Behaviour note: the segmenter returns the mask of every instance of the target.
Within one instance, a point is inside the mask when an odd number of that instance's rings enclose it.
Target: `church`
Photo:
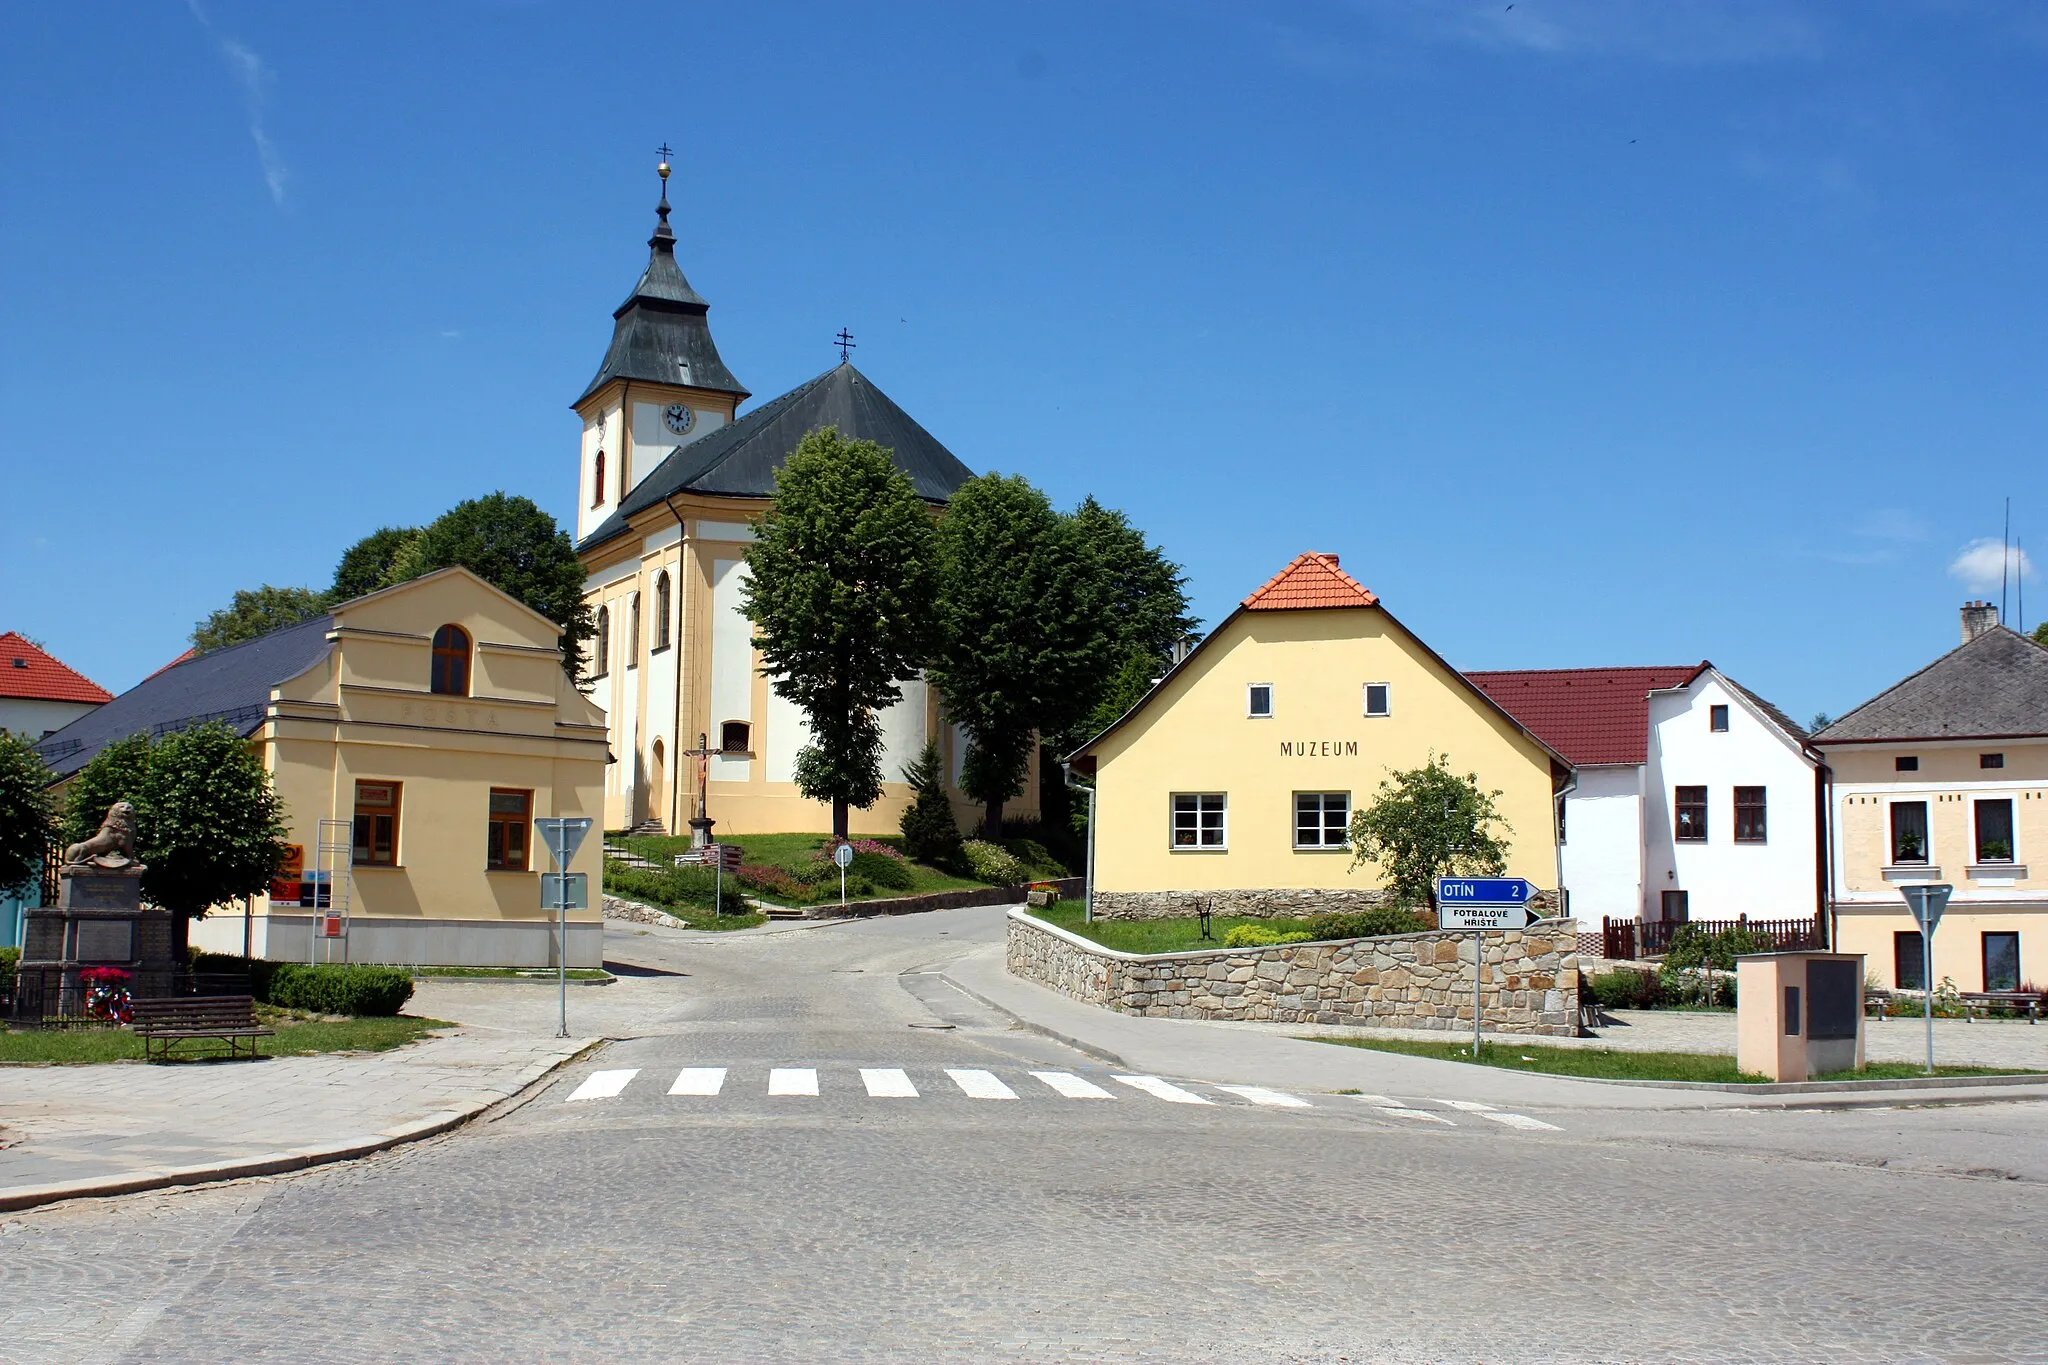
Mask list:
[[[807,433],[827,426],[885,447],[935,513],[974,473],[848,360],[743,414],[750,393],[725,364],[710,333],[707,301],[694,290],[677,263],[663,161],[661,195],[646,268],[614,316],[613,336],[596,374],[572,406],[581,422],[576,541],[586,576],[585,599],[596,625],[588,666],[593,699],[605,714],[611,752],[604,793],[604,828],[681,833],[700,815],[715,821],[714,835],[830,830],[830,807],[801,797],[791,775],[810,734],[799,709],[775,695],[761,670],[741,604],[752,525],[771,505],[777,471]],[[931,738],[939,739],[963,826],[973,817],[971,802],[957,791],[966,738],[943,718],[940,700],[921,680],[902,684],[903,699],[882,716],[884,795],[872,808],[850,812],[855,836],[894,833],[912,794],[900,775]],[[1038,814],[1036,756],[1021,796],[1005,812],[1026,819]]]

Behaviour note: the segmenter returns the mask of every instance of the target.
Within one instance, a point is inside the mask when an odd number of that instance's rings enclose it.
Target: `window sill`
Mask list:
[[[1169,852],[1177,854],[1220,854],[1228,852],[1227,846],[1216,845],[1206,846],[1170,846]]]
[[[1974,864],[1966,866],[1966,876],[1972,880],[1995,879],[2014,881],[2027,878],[2030,873],[2027,865],[2008,862],[1996,863]]]
[[[1767,838],[1747,838],[1737,837],[1731,841],[1737,845],[1754,845],[1759,846],[1768,844]]]
[[[1703,836],[1674,836],[1674,843],[1703,845],[1709,843],[1709,839]]]
[[[379,871],[402,872],[406,870],[406,865],[391,863],[382,864],[372,863],[356,863],[351,865],[351,871],[355,872],[372,871]]]
[[[1938,881],[1942,875],[1942,870],[1938,865],[1924,864],[1893,864],[1882,867],[1882,875],[1887,882],[1911,881]]]
[[[651,647],[649,651],[650,655],[666,652],[672,647],[668,644],[662,644]]]
[[[1293,851],[1299,853],[1329,854],[1338,853],[1345,853],[1349,851],[1348,846],[1343,844],[1333,845],[1298,845],[1293,845]]]
[[[488,875],[527,876],[533,875],[532,869],[493,868],[488,866],[485,870]]]

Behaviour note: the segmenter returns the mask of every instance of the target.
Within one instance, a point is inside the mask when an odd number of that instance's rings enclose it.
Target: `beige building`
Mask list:
[[[532,822],[547,816],[598,816],[606,764],[603,717],[562,672],[558,626],[462,568],[449,568],[346,603],[324,616],[169,667],[46,741],[41,749],[61,778],[73,774],[107,743],[138,732],[162,734],[204,721],[225,721],[257,747],[283,801],[296,863],[248,907],[220,907],[193,927],[192,941],[200,947],[275,959],[419,964],[550,966],[558,960],[555,914],[543,903],[541,874],[551,867]],[[567,959],[571,967],[602,964],[602,922],[595,908],[602,853],[594,832],[574,860],[593,894],[568,918]]]
[[[1922,944],[1899,888],[1913,883],[1948,883],[1955,891],[1934,938],[1933,981],[1966,992],[2048,986],[2048,650],[1998,623],[1996,606],[1975,601],[1962,608],[1962,645],[1844,716],[1811,739],[1832,770],[1831,899],[1837,951],[1866,954],[1869,972],[1890,988],[1920,989],[1923,981]]]
[[[604,827],[684,832],[696,811],[700,760],[717,834],[829,830],[830,808],[800,797],[791,778],[796,757],[811,738],[800,710],[775,696],[760,671],[741,603],[752,524],[772,503],[776,472],[806,434],[825,426],[885,446],[935,512],[973,472],[850,363],[843,362],[786,394],[741,413],[749,394],[722,361],[708,327],[708,306],[679,270],[664,191],[646,270],[615,314],[614,336],[597,373],[573,406],[581,421],[576,542],[588,575],[585,595],[598,627],[589,660],[593,699],[603,712],[615,763],[605,778]],[[966,746],[960,732],[943,723],[939,701],[920,680],[882,717],[884,796],[873,808],[850,812],[854,834],[894,833],[912,793],[898,777],[931,737],[939,740],[957,784]],[[1023,794],[1005,813],[1024,818],[1038,813],[1036,760]]]
[[[1354,865],[1344,835],[1353,809],[1370,801],[1392,770],[1415,768],[1442,754],[1458,773],[1476,772],[1482,789],[1496,790],[1511,849],[1507,873],[1554,890],[1558,882],[1554,803],[1571,766],[1398,622],[1371,592],[1342,571],[1335,555],[1304,554],[1248,598],[1124,717],[1074,755],[1071,762],[1096,774],[1095,907],[1107,918],[1185,913],[1204,900],[1219,914],[1274,914],[1360,908],[1384,899],[1377,868]]]

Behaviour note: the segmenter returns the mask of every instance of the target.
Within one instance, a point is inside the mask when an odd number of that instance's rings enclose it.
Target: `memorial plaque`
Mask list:
[[[63,879],[61,908],[83,910],[136,910],[139,906],[139,878],[126,876],[74,875]]]
[[[78,920],[76,927],[76,960],[83,962],[128,962],[134,960],[134,922],[124,920]]]
[[[1807,1036],[1809,1040],[1853,1039],[1857,1038],[1862,1006],[1862,986],[1857,962],[1816,960],[1807,965]]]

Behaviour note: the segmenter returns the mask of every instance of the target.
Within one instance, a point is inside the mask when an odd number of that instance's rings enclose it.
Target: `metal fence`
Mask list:
[[[1754,920],[1742,915],[1734,920],[1646,921],[1608,917],[1603,920],[1602,956],[1618,960],[1637,960],[1664,955],[1677,932],[1690,927],[1710,936],[1728,929],[1740,928],[1769,941],[1768,951],[1817,950],[1825,945],[1824,922],[1817,916],[1810,919]]]
[[[106,1025],[108,1021],[87,1014],[86,986],[77,979],[80,968],[40,964],[19,968],[10,976],[0,975],[0,1017],[22,1027],[89,1027]],[[171,971],[135,973],[128,986],[131,999],[157,999],[217,995],[250,995],[250,977],[245,973]]]

